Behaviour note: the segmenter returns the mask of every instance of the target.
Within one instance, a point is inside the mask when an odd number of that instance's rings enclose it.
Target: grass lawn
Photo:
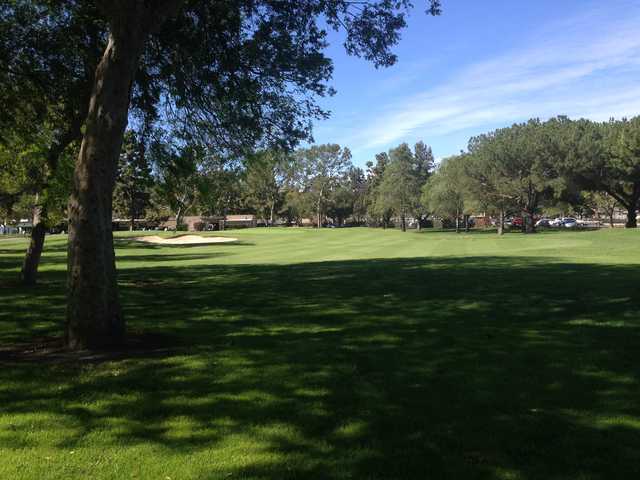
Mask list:
[[[167,352],[102,362],[0,361],[0,479],[386,479],[640,479],[640,231],[559,232],[524,235],[465,234],[368,230],[254,229],[223,233],[241,239],[239,243],[175,248],[135,243],[123,235],[116,239],[122,299],[130,328],[175,339],[175,348]],[[0,240],[0,346],[62,332],[66,237],[52,236],[47,239],[40,286],[30,291],[14,284],[26,240]]]

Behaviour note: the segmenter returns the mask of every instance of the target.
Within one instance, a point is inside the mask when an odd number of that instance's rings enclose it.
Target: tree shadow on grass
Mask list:
[[[289,478],[637,478],[637,454],[640,448],[640,372],[638,365],[640,338],[640,273],[637,267],[560,263],[540,258],[467,257],[457,258],[342,261],[281,266],[234,265],[228,266],[193,265],[123,268],[120,273],[122,296],[131,327],[176,337],[180,348],[167,357],[124,360],[96,366],[11,364],[0,370],[0,414],[15,416],[16,430],[0,432],[0,450],[33,447],[33,436],[21,435],[22,421],[50,436],[56,448],[162,446],[167,456],[200,458],[193,467],[196,477]],[[59,313],[51,295],[33,306],[23,297],[18,308],[9,303],[3,315],[18,316],[31,309],[33,322],[47,323]],[[233,452],[233,441],[241,445],[243,462],[226,464]],[[51,416],[34,427],[30,412]],[[57,437],[53,434],[59,427],[67,433]]]

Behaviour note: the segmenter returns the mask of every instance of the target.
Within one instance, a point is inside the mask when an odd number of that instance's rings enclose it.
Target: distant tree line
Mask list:
[[[432,214],[457,218],[473,212],[485,212],[498,219],[498,232],[502,234],[505,216],[520,216],[523,220],[522,230],[527,233],[535,231],[535,219],[544,212],[557,211],[561,205],[587,215],[605,215],[613,224],[613,215],[616,209],[626,210],[626,228],[637,228],[637,213],[640,208],[640,117],[599,123],[583,119],[574,121],[564,117],[556,117],[545,122],[535,119],[474,137],[469,142],[468,151],[443,160],[435,173],[423,187],[423,201]]]
[[[500,234],[508,217],[520,217],[524,233],[535,232],[535,222],[540,215],[569,210],[588,216],[603,216],[613,223],[614,211],[626,211],[626,227],[637,227],[636,217],[640,206],[640,118],[596,122],[556,117],[545,122],[535,119],[471,138],[466,152],[442,160],[437,167],[431,148],[421,141],[412,148],[405,143],[379,154],[363,168],[353,165],[348,148],[333,144],[317,145],[289,152],[271,149],[257,151],[243,158],[223,158],[194,145],[171,146],[167,141],[155,139],[148,148],[131,144],[138,137],[127,134],[114,196],[115,212],[124,218],[175,216],[178,222],[186,214],[224,215],[230,213],[253,213],[267,225],[279,222],[291,225],[301,224],[305,218],[317,225],[363,225],[386,228],[392,226],[407,230],[409,221],[415,229],[431,225],[434,219],[458,229],[469,226],[469,215],[482,213],[495,219]],[[136,152],[148,151],[146,165]]]
[[[135,219],[143,218],[160,221],[173,216],[179,226],[186,215],[222,216],[234,213],[255,214],[263,224],[302,225],[304,220],[318,227],[325,225],[363,225],[386,228],[394,225],[405,231],[410,225],[418,229],[431,224],[436,217],[445,225],[468,228],[469,215],[483,213],[494,218],[501,234],[507,217],[521,217],[524,232],[534,232],[536,218],[545,213],[569,209],[587,215],[604,215],[612,224],[614,211],[627,211],[626,227],[635,227],[640,198],[640,118],[599,123],[586,120],[572,121],[564,116],[544,121],[532,120],[471,138],[466,152],[442,160],[437,167],[431,148],[421,141],[411,147],[405,143],[379,154],[363,168],[353,165],[349,148],[333,144],[317,145],[292,151],[273,149],[258,150],[243,157],[225,157],[198,142],[171,139],[163,132],[127,130],[120,156],[113,198],[114,218],[128,219],[135,229]],[[24,193],[13,197],[13,210],[27,217],[37,205],[46,205],[47,215],[59,221],[63,220],[71,173],[70,160],[63,156],[56,175],[50,176],[46,199],[36,187],[40,177],[47,174],[33,158],[40,158],[29,148],[19,149],[16,144],[16,151],[3,150],[7,167],[0,180],[5,185],[4,192],[19,191]],[[22,162],[7,162],[17,155],[24,157]]]
[[[318,228],[328,224],[339,226],[349,225],[390,226],[392,218],[397,218],[402,229],[406,229],[409,217],[421,225],[429,215],[421,197],[421,189],[436,166],[431,149],[422,142],[418,142],[412,151],[406,143],[377,156],[376,163],[368,162],[366,171],[352,164],[350,149],[334,144],[316,145],[289,152],[275,149],[260,150],[243,157],[226,158],[198,144],[174,144],[162,138],[149,139],[129,131],[125,136],[113,197],[114,217],[129,219],[133,230],[135,219],[145,218],[155,220],[175,217],[177,225],[181,225],[185,215],[221,216],[238,213],[254,214],[263,224],[270,226],[275,224],[302,225],[305,219]]]

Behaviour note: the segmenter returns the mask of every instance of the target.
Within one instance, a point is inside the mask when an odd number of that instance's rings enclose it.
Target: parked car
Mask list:
[[[514,217],[505,220],[505,226],[510,227],[521,228],[523,224],[522,217]]]
[[[535,224],[536,227],[550,227],[551,225],[551,220],[547,218],[540,218]]]
[[[564,218],[563,221],[562,226],[566,228],[574,228],[578,227],[578,223],[576,219],[574,218]]]

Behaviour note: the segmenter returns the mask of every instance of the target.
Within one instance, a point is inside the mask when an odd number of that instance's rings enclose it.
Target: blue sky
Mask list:
[[[354,163],[362,166],[378,152],[387,150],[403,142],[414,143],[420,139],[433,147],[435,158],[442,158],[464,149],[470,136],[534,117],[545,118],[557,115],[605,120],[611,117],[634,116],[640,114],[640,0],[526,0],[443,0],[443,16],[431,17],[424,14],[423,0],[414,0],[416,5],[399,45],[395,49],[400,61],[391,68],[377,70],[366,61],[347,56],[341,46],[341,35],[332,33],[329,53],[335,64],[333,85],[339,92],[333,97],[321,100],[321,105],[331,111],[331,119],[315,123],[314,134],[316,143],[338,143],[351,149]]]

